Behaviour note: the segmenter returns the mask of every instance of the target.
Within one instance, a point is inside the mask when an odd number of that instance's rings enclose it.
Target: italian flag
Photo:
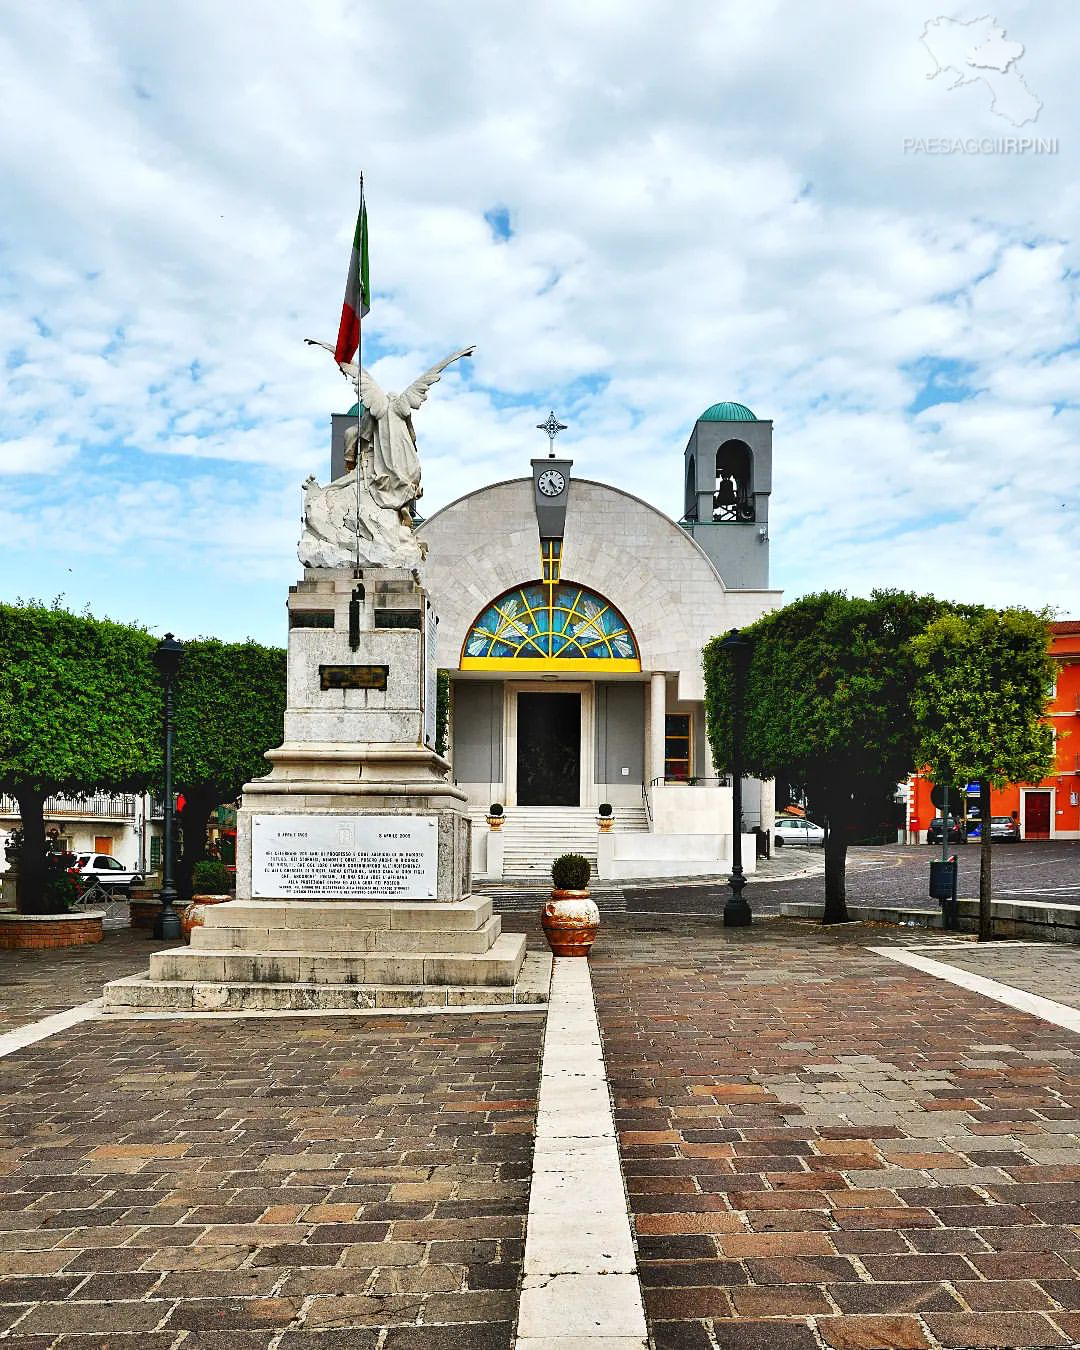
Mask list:
[[[368,314],[370,307],[370,294],[368,244],[368,228],[366,204],[361,193],[361,202],[353,242],[343,307],[334,355],[337,362],[349,362],[358,349],[361,319]]]

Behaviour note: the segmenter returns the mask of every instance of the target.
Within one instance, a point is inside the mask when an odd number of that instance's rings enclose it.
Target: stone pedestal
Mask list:
[[[547,999],[543,960],[536,958],[522,980],[525,938],[502,933],[489,901],[470,896],[470,822],[464,810],[466,794],[449,781],[449,764],[436,750],[437,620],[416,574],[398,569],[309,569],[289,594],[288,692],[283,745],[268,752],[270,774],[246,785],[237,818],[237,899],[207,911],[204,926],[192,934],[192,946],[155,954],[149,974],[107,985],[106,1009],[255,1010],[259,1009],[324,1010],[535,1002]]]

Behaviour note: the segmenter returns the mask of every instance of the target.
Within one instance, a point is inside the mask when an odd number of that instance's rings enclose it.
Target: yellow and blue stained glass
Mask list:
[[[536,582],[504,593],[477,618],[465,640],[461,665],[464,670],[510,661],[527,667],[603,662],[606,668],[640,668],[639,654],[633,634],[621,613],[602,596],[580,585],[562,581]]]

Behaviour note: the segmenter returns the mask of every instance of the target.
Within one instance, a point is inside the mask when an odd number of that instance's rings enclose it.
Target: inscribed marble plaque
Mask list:
[[[252,896],[293,899],[376,899],[431,900],[437,897],[437,821],[429,817],[354,815],[290,815],[268,814],[252,816]]]

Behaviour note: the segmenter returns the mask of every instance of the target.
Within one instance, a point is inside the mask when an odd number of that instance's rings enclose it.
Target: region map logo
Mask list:
[[[1018,129],[1036,121],[1043,105],[1027,84],[1018,67],[1026,48],[1019,42],[1009,40],[1004,29],[991,14],[963,21],[942,15],[927,21],[919,38],[934,64],[925,77],[929,80],[943,79],[949,92],[972,85],[988,98],[988,110]],[[1057,153],[1057,141],[1033,136],[988,136],[978,137],[948,137],[904,138],[904,152],[931,154]]]

